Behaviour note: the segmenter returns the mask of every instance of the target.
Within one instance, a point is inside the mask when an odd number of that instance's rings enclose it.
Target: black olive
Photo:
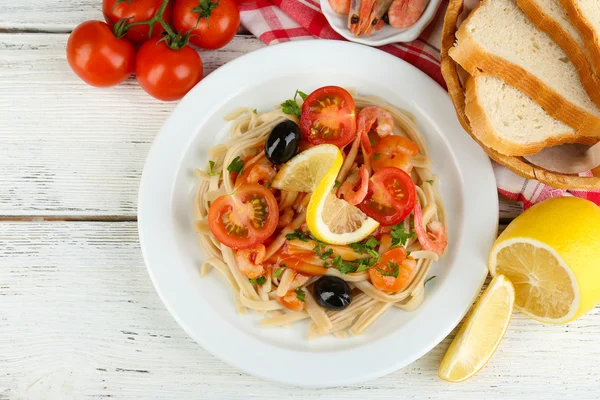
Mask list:
[[[298,126],[294,121],[287,120],[280,123],[273,128],[265,143],[265,153],[268,160],[274,164],[281,164],[286,162],[294,156],[298,148],[300,139],[300,130]]]
[[[326,276],[320,278],[313,286],[315,296],[319,305],[330,310],[341,310],[347,307],[351,303],[352,299],[351,290],[348,284],[341,278],[330,276]]]

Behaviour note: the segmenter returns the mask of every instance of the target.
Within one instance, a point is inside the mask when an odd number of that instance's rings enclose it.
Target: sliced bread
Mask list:
[[[585,42],[582,36],[571,22],[564,7],[560,4],[560,0],[517,0],[518,7],[526,14],[536,27],[549,35],[564,51],[578,70],[580,79],[589,97],[598,105],[600,105],[600,80],[594,73],[595,69],[592,64],[585,49]]]
[[[600,0],[560,0],[562,5],[566,10],[571,21],[576,27],[584,38],[586,48],[589,53],[593,64],[596,71],[600,70]]]
[[[560,144],[584,141],[596,141],[592,138],[578,136],[572,128],[547,114],[544,109],[521,91],[507,84],[500,79],[483,73],[475,73],[475,75],[468,77],[465,84],[466,92],[466,98],[465,111],[470,123],[472,133],[485,145],[505,155],[518,156],[535,154],[543,148]]]
[[[590,99],[580,81],[578,71],[562,49],[545,33],[538,30],[517,6],[515,0],[483,0],[471,13],[456,32],[457,44],[449,50],[449,55],[468,72],[473,75],[479,70],[502,79],[511,86],[519,89],[536,102],[552,117],[561,121],[572,127],[578,136],[600,136],[600,110]]]

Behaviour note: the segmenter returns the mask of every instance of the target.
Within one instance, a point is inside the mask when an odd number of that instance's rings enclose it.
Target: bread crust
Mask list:
[[[477,77],[480,73],[476,72],[475,76],[469,76],[465,84],[466,93],[465,112],[469,120],[473,134],[477,136],[482,143],[505,155],[514,156],[520,156],[536,154],[544,148],[567,143],[573,143],[594,144],[598,140],[595,138],[578,136],[572,131],[567,131],[558,135],[546,138],[542,141],[532,142],[525,144],[513,142],[508,139],[500,137],[495,131],[487,114],[479,101],[477,93]]]
[[[540,30],[548,34],[556,44],[560,46],[578,70],[581,81],[588,95],[593,102],[600,107],[600,80],[594,73],[595,69],[590,63],[590,61],[584,52],[566,31],[562,28],[558,22],[547,15],[535,0],[517,0],[517,4],[521,10],[525,13],[534,25]]]
[[[584,38],[585,45],[587,50],[590,55],[594,70],[597,71],[600,69],[600,33],[596,32],[592,27],[592,25],[580,11],[577,5],[577,0],[560,0],[561,4],[566,10],[570,20]]]
[[[457,20],[463,8],[463,0],[450,0],[444,19],[441,46],[441,70],[449,91],[449,95],[454,105],[458,120],[466,131],[482,148],[492,160],[506,167],[519,176],[529,179],[534,179],[557,188],[572,189],[600,189],[600,169],[596,171],[593,177],[582,177],[551,172],[528,163],[523,158],[504,155],[485,145],[473,134],[465,112],[465,93],[462,87],[457,71],[458,65],[448,54],[449,50],[453,47],[455,40],[455,32],[457,28]]]
[[[466,26],[477,10],[488,0],[484,0],[473,10],[467,19],[457,30],[456,35],[458,42],[453,48],[449,49],[448,54],[468,72],[473,75],[479,70],[503,80],[508,84],[522,91],[544,108],[548,114],[572,127],[578,136],[600,136],[600,119],[577,106],[571,103],[561,95],[530,74],[526,70],[492,54],[488,53],[483,49],[472,39],[467,31]]]

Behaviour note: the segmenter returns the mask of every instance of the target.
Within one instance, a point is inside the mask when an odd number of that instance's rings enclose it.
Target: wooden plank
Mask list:
[[[146,95],[133,78],[114,88],[100,89],[87,86],[74,75],[65,61],[66,34],[0,34],[0,121],[0,189],[0,216],[55,216],[67,218],[77,216],[118,216],[135,217],[138,185],[147,151],[156,133],[175,104],[159,102]],[[264,46],[258,39],[239,35],[233,42],[222,50],[201,53],[208,73],[231,59]],[[501,218],[513,218],[520,210],[503,201]]]
[[[0,34],[0,123],[0,215],[105,215],[135,216],[137,189],[147,151],[156,133],[176,103],[166,103],[155,100],[141,90],[133,78],[114,88],[100,89],[87,86],[73,74],[65,60],[65,46],[68,34]],[[264,46],[258,39],[240,35],[224,49],[201,53],[207,73],[247,52]]]
[[[544,326],[516,313],[504,341],[489,365],[468,383],[452,385],[439,380],[436,375],[439,363],[454,333],[423,358],[408,367],[382,378],[359,385],[317,391],[283,386],[246,375],[211,356],[185,334],[167,312],[155,292],[144,267],[138,243],[136,223],[72,222],[0,222],[0,359],[0,399],[51,398],[72,399],[105,397],[113,399],[249,399],[310,398],[364,399],[368,390],[368,399],[521,399],[541,395],[545,398],[600,398],[600,365],[597,361],[600,350],[597,333],[600,328],[600,308],[568,326]],[[357,365],[342,368],[361,368]]]

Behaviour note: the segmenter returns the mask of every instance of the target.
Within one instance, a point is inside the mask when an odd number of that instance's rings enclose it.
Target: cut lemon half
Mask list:
[[[515,297],[514,287],[504,275],[497,275],[483,293],[472,309],[447,351],[441,363],[438,374],[441,379],[451,382],[462,382],[473,376],[487,364],[503,338],[511,318]]]
[[[306,219],[309,230],[318,240],[332,244],[347,244],[357,242],[362,240],[368,236],[379,226],[378,222],[369,217],[356,207],[341,199],[339,199],[331,192],[334,186],[335,180],[335,175],[333,181],[329,181],[324,179],[318,184],[311,197],[307,209],[307,214]]]
[[[579,198],[565,197],[545,201],[532,207],[516,218],[498,238],[490,254],[489,267],[492,275],[504,274],[512,281],[516,292],[515,308],[527,315],[541,322],[557,324],[569,322],[584,314],[600,302],[600,208],[593,203]]]
[[[297,155],[286,163],[280,170],[275,177],[273,181],[272,186],[278,189],[300,192],[312,192],[320,182],[324,180],[333,183],[342,165],[343,159],[341,152],[337,146],[327,144],[323,144],[311,148]]]

